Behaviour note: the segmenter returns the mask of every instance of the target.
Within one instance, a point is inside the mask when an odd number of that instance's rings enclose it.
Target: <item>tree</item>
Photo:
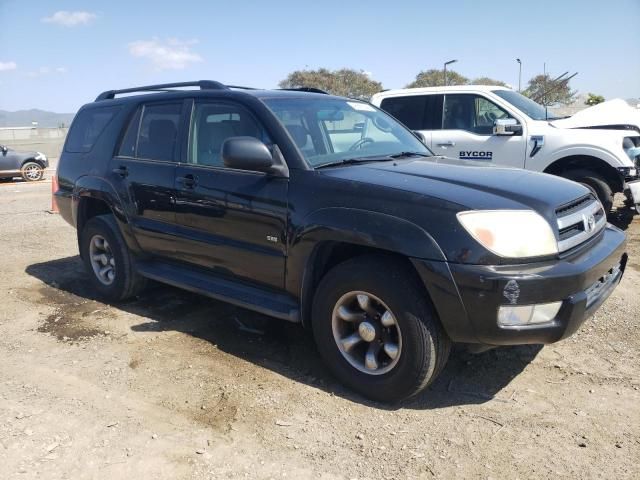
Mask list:
[[[605,101],[605,99],[603,96],[591,93],[588,93],[588,97],[585,102],[585,105],[591,106],[596,105]]]
[[[527,88],[523,93],[535,101],[546,106],[561,104],[567,105],[572,103],[577,95],[577,91],[571,89],[567,81],[560,80],[556,81],[548,75],[539,74],[529,80]]]
[[[429,87],[440,86],[444,86],[444,70],[430,69],[431,70],[422,71],[418,73],[414,81],[407,85],[406,88]],[[465,85],[469,83],[469,79],[458,73],[451,70],[447,70],[447,85]]]
[[[332,71],[325,68],[321,68],[317,70],[299,70],[292,72],[283,80],[279,84],[280,88],[297,88],[310,87],[322,89],[332,94],[347,97],[367,99],[376,93],[380,92],[383,88],[381,83],[371,79],[367,73],[345,68],[338,70]]]
[[[470,83],[473,85],[481,85],[498,86],[502,86],[506,87],[507,85],[506,83],[499,80],[497,80],[487,77],[480,77],[475,79]]]

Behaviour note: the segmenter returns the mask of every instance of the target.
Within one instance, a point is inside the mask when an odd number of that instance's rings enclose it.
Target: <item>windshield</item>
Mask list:
[[[428,148],[403,126],[391,117],[369,104],[355,100],[329,98],[281,98],[263,99],[267,106],[271,109],[284,125],[309,164],[313,167],[352,160],[412,153],[420,155],[432,155]]]
[[[546,115],[545,107],[535,102],[529,98],[519,93],[512,90],[494,90],[491,92],[508,102],[534,120],[553,120],[558,118],[551,114]]]

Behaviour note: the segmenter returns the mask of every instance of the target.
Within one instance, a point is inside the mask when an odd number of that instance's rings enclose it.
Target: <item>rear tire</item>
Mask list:
[[[613,206],[613,200],[614,194],[612,189],[605,179],[597,173],[589,170],[571,170],[562,174],[562,177],[575,181],[584,185],[594,193],[602,204],[607,215],[609,215]]]
[[[92,218],[86,222],[80,237],[80,252],[92,285],[101,297],[108,301],[116,302],[125,300],[138,294],[146,285],[146,279],[137,274],[133,267],[130,253],[121,234],[115,218],[111,215],[101,215]]]
[[[21,168],[21,175],[24,180],[30,182],[42,180],[44,176],[44,168],[38,162],[29,161],[24,164]]]
[[[368,398],[383,402],[396,402],[413,396],[428,386],[438,375],[447,361],[451,344],[422,288],[409,270],[391,259],[373,254],[346,261],[330,270],[321,281],[313,300],[312,323],[315,340],[321,355],[331,372],[344,384]]]

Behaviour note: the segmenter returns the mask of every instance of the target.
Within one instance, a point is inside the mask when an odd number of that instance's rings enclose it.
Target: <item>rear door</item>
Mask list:
[[[127,214],[131,222],[135,237],[144,252],[163,257],[173,257],[175,253],[173,232],[176,226],[174,181],[177,164],[182,146],[180,140],[183,136],[183,118],[186,102],[179,100],[141,105],[132,115],[116,156],[112,159],[110,168],[113,181],[126,200]]]
[[[432,131],[441,129],[442,117],[442,108],[444,95],[438,94],[424,94],[422,95],[400,96],[389,97],[382,100],[380,107],[384,110],[389,113],[410,129],[421,133],[425,139],[430,148],[432,144]]]
[[[523,134],[508,136],[497,136],[492,133],[495,120],[513,118],[507,111],[500,107],[484,96],[473,94],[461,93],[463,94],[446,94],[443,108],[441,129],[432,131],[432,150],[438,154],[479,163],[491,163],[496,165],[523,168],[524,164],[526,147],[526,132],[523,124]]]
[[[177,193],[176,214],[178,227],[177,255],[180,260],[215,271],[220,274],[270,287],[283,288],[285,269],[288,179],[260,173],[232,169],[224,166],[221,155],[222,145],[226,139],[236,136],[254,136],[268,145],[272,143],[265,129],[247,108],[235,102],[202,99],[195,102],[191,120],[190,140],[187,154],[176,170],[175,189]]]

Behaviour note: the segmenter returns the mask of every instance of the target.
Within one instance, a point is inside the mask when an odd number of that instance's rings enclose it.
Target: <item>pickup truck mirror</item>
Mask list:
[[[0,151],[4,154],[6,154],[8,150],[8,149],[9,148],[4,145],[0,145]]]
[[[498,119],[494,121],[493,135],[501,136],[522,135],[522,126],[515,119],[511,118],[505,119]]]
[[[267,146],[262,142],[254,137],[246,136],[239,136],[226,139],[222,146],[222,158],[225,166],[231,168],[250,171],[254,171],[285,176],[288,171],[283,163],[280,159],[276,160]]]
[[[421,142],[422,143],[426,145],[426,139],[423,134],[420,131],[414,130],[412,132]]]

